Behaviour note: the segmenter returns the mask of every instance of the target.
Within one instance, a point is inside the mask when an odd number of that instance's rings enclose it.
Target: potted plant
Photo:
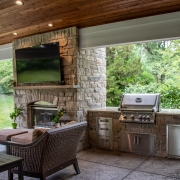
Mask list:
[[[61,110],[59,110],[53,120],[54,123],[57,124],[59,123],[59,118],[63,115],[65,110],[64,109],[63,107]]]
[[[10,113],[10,118],[11,118],[13,122],[12,123],[12,128],[15,129],[16,129],[17,126],[16,119],[21,113],[23,109],[20,107],[18,108],[14,108],[14,111]]]

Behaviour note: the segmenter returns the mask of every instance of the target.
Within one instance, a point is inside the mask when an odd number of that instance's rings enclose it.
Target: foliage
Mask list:
[[[134,45],[130,45],[128,46],[120,46],[111,48],[107,48],[107,72],[106,70],[107,78],[107,106],[118,105],[117,98],[119,99],[119,98],[122,94],[124,88],[130,83],[132,84],[136,82],[136,77],[140,74],[142,65],[140,61],[140,58],[134,53],[135,47]]]
[[[153,83],[155,84],[151,84],[142,86],[138,84],[134,85],[129,85],[129,86],[125,88],[125,93],[160,93],[161,99],[161,106],[162,108],[171,109],[180,109],[180,88],[178,88],[175,86],[167,84],[161,84]]]
[[[0,129],[7,128],[7,127],[11,127],[11,121],[8,119],[10,119],[9,116],[10,112],[13,111],[14,105],[13,98],[13,94],[0,94],[0,107],[1,111],[0,116]]]
[[[10,117],[13,121],[15,124],[16,119],[21,113],[23,109],[22,107],[18,107],[17,109],[17,107],[13,109],[15,110],[10,113]]]
[[[13,80],[13,71],[12,60],[2,60],[4,61],[0,61],[0,93],[11,93],[13,92],[12,88]]]
[[[59,118],[63,115],[65,110],[64,109],[63,107],[61,110],[59,110],[53,120],[53,122],[57,124],[58,122],[59,124]]]
[[[133,93],[161,93],[161,104],[162,108],[180,108],[180,83],[178,83],[180,80],[180,40],[173,40],[169,41],[164,41],[145,43],[141,44],[127,45],[107,48],[107,106],[118,106],[119,104],[120,98],[124,92]]]

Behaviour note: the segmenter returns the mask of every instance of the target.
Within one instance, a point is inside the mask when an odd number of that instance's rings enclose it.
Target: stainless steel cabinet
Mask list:
[[[146,154],[154,154],[155,148],[155,136],[151,134],[145,134],[133,133],[129,133],[124,131],[120,133],[120,149],[121,151],[134,152]]]
[[[96,120],[96,124],[97,136],[97,143],[99,144],[97,144],[99,148],[112,149],[112,118],[100,117],[99,116]]]
[[[171,156],[180,157],[180,125],[172,124],[168,124],[166,127],[166,148],[167,156]]]

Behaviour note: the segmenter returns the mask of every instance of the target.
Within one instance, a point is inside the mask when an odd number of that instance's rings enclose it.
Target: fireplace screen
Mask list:
[[[57,109],[55,108],[39,107],[33,107],[32,109],[34,126],[45,127],[51,127],[55,125],[53,121],[54,118],[57,112]]]

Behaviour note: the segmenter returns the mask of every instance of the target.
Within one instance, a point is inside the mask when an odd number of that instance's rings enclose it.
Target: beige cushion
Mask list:
[[[26,144],[31,143],[37,139],[49,129],[43,128],[38,128],[36,129],[28,129],[28,133],[21,134],[21,135],[12,136],[11,139],[14,143],[15,142],[23,144]],[[77,121],[73,121],[69,122],[65,124],[62,125],[62,127],[65,126],[77,123]]]
[[[33,132],[30,132],[26,133],[14,136],[11,137],[11,141],[22,144],[27,144],[32,143],[32,136]]]
[[[13,136],[11,137],[11,141],[16,142],[22,144],[27,144],[31,143],[37,139],[39,137],[45,132],[48,130],[44,128],[39,128],[37,129],[28,129],[28,133],[26,133],[19,135]]]
[[[36,128],[38,129],[34,129],[32,136],[32,142],[39,138],[39,137],[47,131],[47,129],[43,128]]]
[[[1,130],[0,131],[0,142],[5,142],[11,138],[12,136],[21,134],[29,132],[27,130],[21,129],[3,129]]]
[[[73,121],[69,122],[65,124],[64,124],[60,126],[65,126],[77,123],[77,121]]]

